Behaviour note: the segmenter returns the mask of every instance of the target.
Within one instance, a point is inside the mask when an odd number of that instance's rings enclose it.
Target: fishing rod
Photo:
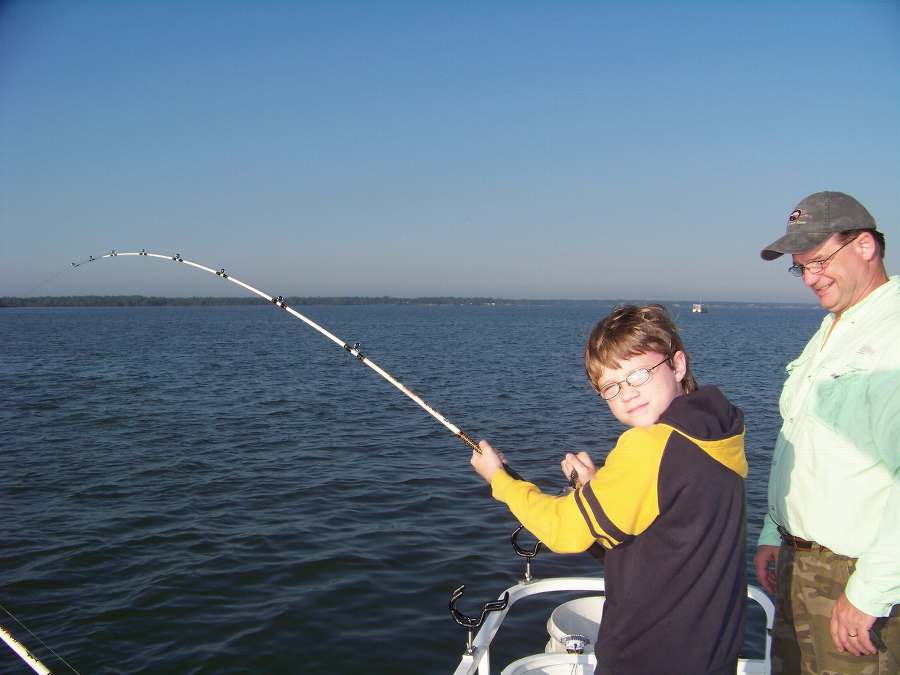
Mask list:
[[[51,672],[42,662],[32,655],[30,651],[20,642],[4,627],[0,625],[0,639],[4,642],[33,670],[40,675],[50,675]]]
[[[473,450],[481,455],[481,449],[472,438],[435,409],[422,398],[374,362],[360,350],[360,346],[358,342],[352,346],[329,331],[288,305],[283,296],[272,296],[227,273],[224,268],[214,269],[183,258],[181,254],[167,255],[149,252],[142,248],[140,252],[119,252],[115,250],[98,258],[91,256],[87,259],[79,262],[72,262],[72,267],[76,268],[99,259],[127,256],[145,257],[171,261],[179,264],[183,264],[214,275],[226,281],[233,283],[262,298],[300,320],[340,347],[381,376],[411,399]],[[509,475],[518,480],[523,480],[519,474],[504,463],[505,469]]]
[[[41,675],[50,675],[51,670],[43,663],[5,627],[0,624],[0,639],[7,644],[17,656],[35,672]],[[65,665],[70,670],[77,675],[80,675],[79,671],[70,663],[34,633],[17,617],[8,609],[0,604],[0,609],[11,619]]]
[[[360,344],[356,343],[352,346],[315,322],[289,306],[283,296],[272,296],[227,273],[224,268],[214,269],[183,258],[180,254],[166,255],[150,252],[143,249],[138,252],[120,252],[113,250],[108,254],[98,257],[90,256],[84,260],[71,263],[73,269],[101,259],[125,256],[150,257],[186,265],[211,274],[235,284],[260,297],[297,318],[346,351],[401,391],[474,451],[481,454],[481,449],[472,438],[435,409],[422,398],[374,362],[360,350]],[[50,671],[4,628],[0,625],[0,638],[37,673],[49,673]],[[504,462],[504,469],[513,479],[524,480],[521,476]],[[574,470],[569,478],[570,485],[574,488],[577,475]],[[62,659],[73,672],[78,672]]]

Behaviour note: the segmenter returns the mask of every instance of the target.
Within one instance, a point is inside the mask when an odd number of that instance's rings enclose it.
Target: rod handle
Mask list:
[[[525,479],[507,464],[504,463],[503,469],[514,479],[517,480],[525,481]]]

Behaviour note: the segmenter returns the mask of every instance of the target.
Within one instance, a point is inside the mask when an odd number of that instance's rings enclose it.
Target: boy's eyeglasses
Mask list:
[[[789,273],[797,277],[802,277],[805,272],[812,274],[820,274],[825,268],[828,262],[842,249],[854,241],[860,235],[856,235],[845,243],[824,259],[811,261],[804,265],[794,263],[788,269]]]
[[[608,401],[619,395],[623,384],[627,384],[633,387],[638,387],[648,382],[651,378],[653,370],[669,360],[668,356],[654,366],[647,368],[639,368],[627,374],[624,380],[617,382],[613,382],[605,385],[598,391],[601,398]]]

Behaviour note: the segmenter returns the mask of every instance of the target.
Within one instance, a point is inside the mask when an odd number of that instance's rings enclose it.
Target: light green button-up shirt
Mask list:
[[[855,607],[873,616],[887,616],[893,604],[900,604],[900,277],[895,276],[845,312],[835,326],[833,314],[829,314],[798,358],[787,365],[788,376],[779,403],[783,422],[773,454],[768,497],[768,511],[758,544],[779,545],[778,523],[795,536],[818,543],[842,555],[859,559],[845,594]]]

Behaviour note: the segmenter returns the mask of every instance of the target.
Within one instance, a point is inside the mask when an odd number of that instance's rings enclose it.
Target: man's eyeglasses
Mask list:
[[[846,242],[830,255],[822,260],[814,260],[803,265],[795,263],[788,268],[789,273],[797,277],[802,277],[805,272],[812,274],[820,274],[825,268],[828,262],[842,249],[854,241],[859,236],[858,234]]]
[[[664,363],[669,360],[668,356],[654,366],[647,368],[640,368],[628,373],[624,380],[617,382],[613,382],[605,385],[599,390],[599,394],[603,399],[608,401],[618,396],[621,390],[621,385],[627,384],[633,387],[638,387],[648,382],[651,378],[653,370]]]

